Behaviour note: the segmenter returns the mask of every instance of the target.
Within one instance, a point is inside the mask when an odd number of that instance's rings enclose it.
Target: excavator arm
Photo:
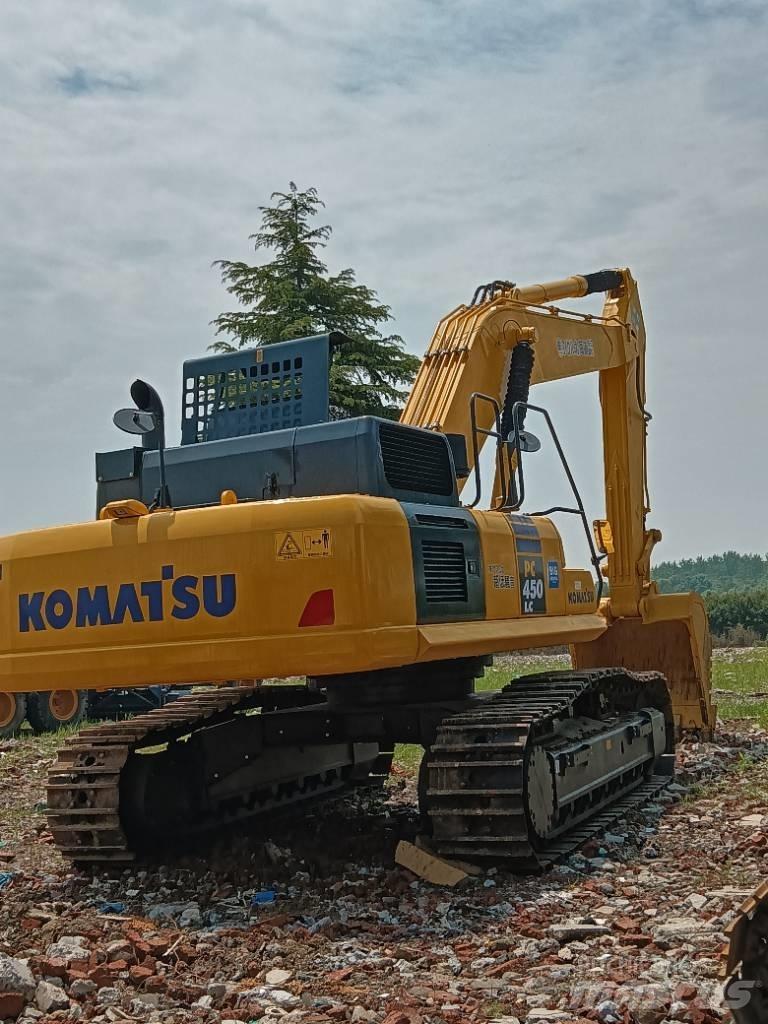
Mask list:
[[[647,527],[648,500],[646,442],[648,415],[645,409],[645,327],[636,283],[628,269],[604,271],[523,288],[501,281],[478,289],[470,306],[460,306],[438,324],[400,421],[465,437],[470,471],[495,422],[491,402],[473,402],[473,395],[486,395],[499,404],[502,437],[509,435],[513,402],[527,398],[527,385],[597,372],[602,419],[606,519],[594,523],[598,545],[607,558],[603,572],[610,584],[610,595],[600,607],[610,627],[599,640],[571,648],[576,667],[620,666],[636,670],[662,670],[668,678],[678,726],[710,731],[716,716],[710,701],[710,641],[704,604],[697,594],[660,595],[650,576],[651,552],[662,533]],[[601,315],[583,315],[558,308],[550,303],[597,292],[607,293]],[[473,429],[470,411],[474,405],[476,421]]]

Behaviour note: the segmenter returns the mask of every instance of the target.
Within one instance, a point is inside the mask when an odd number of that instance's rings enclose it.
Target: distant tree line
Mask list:
[[[768,639],[768,588],[758,589],[712,592],[704,596],[710,620],[710,627],[716,643],[739,646],[752,644],[758,641]]]
[[[736,591],[768,588],[768,558],[757,554],[741,554],[734,551],[728,551],[720,555],[675,561],[661,562],[654,567],[652,573],[662,592],[669,593],[695,591],[706,595],[712,592]]]
[[[719,555],[659,563],[651,572],[663,593],[697,591],[705,597],[712,633],[716,644],[745,645],[768,639],[768,558],[755,554],[741,554],[734,551],[728,551]]]

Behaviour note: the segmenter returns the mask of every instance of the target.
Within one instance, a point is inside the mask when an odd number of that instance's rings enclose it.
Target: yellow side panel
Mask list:
[[[515,523],[504,513],[478,512],[486,588],[487,620],[417,624],[411,536],[403,509],[396,500],[350,495],[258,502],[130,516],[0,538],[0,689],[14,691],[135,686],[361,672],[424,661],[488,654],[525,647],[565,643],[584,644],[606,631],[605,619],[591,606],[565,603],[573,581],[589,574],[562,568],[562,547],[555,527],[545,518]],[[521,615],[521,567],[535,547],[542,597],[533,610]],[[527,540],[529,552],[517,550]]]
[[[412,662],[416,658],[415,595],[409,531],[403,511],[396,501],[359,496],[332,496],[159,512],[126,520],[107,520],[17,535],[0,540],[0,687],[18,691],[64,687],[93,688],[163,682],[218,681],[312,673],[323,674]],[[307,602],[315,592],[333,591],[334,624],[299,627]]]
[[[480,537],[485,578],[484,583],[486,610],[486,618],[490,620],[517,618],[521,615],[520,594],[514,539],[506,516],[500,512],[481,511],[473,510],[472,514],[477,524]]]
[[[486,618],[490,620],[509,618],[538,619],[544,616],[575,616],[595,613],[597,609],[597,593],[593,577],[588,570],[565,568],[562,542],[558,531],[551,519],[498,512],[472,510],[480,532],[485,575]],[[543,634],[549,627],[542,624],[540,628]],[[530,641],[531,633],[526,627],[525,631]]]

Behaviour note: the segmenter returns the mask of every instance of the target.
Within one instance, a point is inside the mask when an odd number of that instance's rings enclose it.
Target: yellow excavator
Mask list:
[[[711,731],[710,642],[704,605],[696,594],[660,595],[650,577],[651,551],[661,534],[645,526],[648,507],[646,469],[645,332],[636,283],[628,270],[609,270],[529,287],[493,281],[439,323],[399,422],[371,417],[333,420],[328,414],[329,354],[349,340],[336,333],[186,362],[183,369],[181,446],[166,449],[163,405],[153,388],[137,380],[131,390],[134,406],[116,413],[115,425],[141,437],[141,445],[97,455],[97,521],[0,538],[0,698],[27,693],[65,695],[87,689],[216,684],[134,719],[84,729],[62,747],[48,783],[49,823],[58,848],[77,864],[127,861],[163,843],[333,791],[377,772],[396,742],[419,742],[426,749],[419,788],[423,814],[437,851],[469,860],[487,858],[524,870],[546,867],[623,809],[663,787],[672,770],[675,730]],[[531,384],[597,372],[603,423],[606,517],[590,527],[552,417],[528,398]],[[474,690],[493,653],[565,644],[570,646],[574,670],[524,676],[494,694]],[[534,512],[527,503],[525,466],[542,442],[529,430],[535,419],[561,460],[569,499],[561,506]],[[569,567],[553,515],[574,514],[583,524],[591,569]],[[480,451],[489,440],[495,449],[496,469],[490,508],[483,509]],[[598,292],[606,293],[602,315],[579,315],[552,304]]]

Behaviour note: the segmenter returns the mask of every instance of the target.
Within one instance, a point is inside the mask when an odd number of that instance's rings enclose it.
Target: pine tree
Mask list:
[[[314,187],[301,192],[292,181],[288,193],[276,192],[270,196],[275,205],[261,207],[261,230],[250,236],[256,251],[271,250],[274,254],[272,261],[258,265],[223,260],[215,261],[227,290],[246,309],[221,314],[212,322],[218,334],[230,335],[236,343],[220,340],[210,347],[217,351],[233,351],[240,347],[265,345],[320,333],[340,332],[351,340],[331,347],[330,392],[331,415],[335,418],[369,414],[396,418],[420,363],[404,350],[403,338],[395,334],[384,336],[378,328],[392,319],[389,306],[380,302],[375,291],[357,282],[351,267],[331,276],[319,253],[332,233],[329,225],[313,226],[320,207],[325,206]]]

